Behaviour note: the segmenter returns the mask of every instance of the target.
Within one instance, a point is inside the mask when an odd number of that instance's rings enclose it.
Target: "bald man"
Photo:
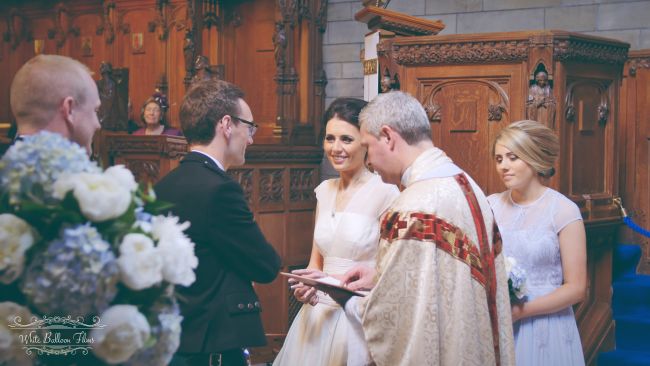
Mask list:
[[[100,99],[96,85],[91,76],[90,70],[83,64],[68,57],[56,55],[38,55],[25,63],[17,72],[12,82],[10,90],[10,106],[16,120],[17,130],[17,136],[31,135],[43,130],[58,133],[84,147],[90,154],[93,135],[100,127],[97,114],[100,104]]]

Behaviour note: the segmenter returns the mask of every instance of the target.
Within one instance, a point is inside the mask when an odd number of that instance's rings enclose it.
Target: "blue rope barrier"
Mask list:
[[[641,227],[633,221],[630,217],[626,216],[623,219],[624,223],[630,228],[634,231],[638,233],[647,237],[650,237],[650,231],[647,230]]]
[[[636,232],[647,237],[650,237],[650,231],[647,230],[641,227],[637,224],[628,216],[626,211],[622,204],[622,201],[620,197],[616,197],[612,200],[620,208],[624,223],[631,229]]]

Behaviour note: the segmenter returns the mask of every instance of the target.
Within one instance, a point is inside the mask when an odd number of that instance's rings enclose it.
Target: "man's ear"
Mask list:
[[[69,130],[73,130],[75,122],[73,112],[75,105],[75,99],[70,96],[64,97],[64,99],[60,107],[61,116]]]
[[[233,123],[231,117],[227,115],[225,115],[217,124],[217,131],[221,130],[221,131],[226,139],[229,139],[232,133],[232,125]]]
[[[383,142],[387,144],[390,150],[394,150],[396,141],[397,134],[395,130],[393,130],[390,126],[384,125],[380,128],[380,137],[383,141]]]

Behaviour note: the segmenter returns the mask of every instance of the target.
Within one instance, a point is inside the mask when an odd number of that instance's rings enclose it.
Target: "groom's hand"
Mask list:
[[[371,290],[375,285],[375,281],[376,271],[373,267],[369,267],[365,265],[359,264],[353,267],[344,274],[341,280],[342,284],[349,289],[354,291],[365,290]]]

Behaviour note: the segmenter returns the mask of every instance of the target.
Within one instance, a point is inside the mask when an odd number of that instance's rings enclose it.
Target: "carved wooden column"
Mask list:
[[[289,144],[289,138],[292,127],[299,119],[298,110],[297,90],[298,76],[295,68],[294,59],[295,33],[301,29],[296,29],[296,25],[299,25],[298,14],[298,7],[300,2],[296,0],[278,0],[278,5],[281,15],[281,20],[276,21],[276,27],[274,35],[274,49],[276,64],[276,75],[274,79],[277,84],[277,94],[278,98],[277,109],[276,126],[274,130],[274,136],[283,144]]]

